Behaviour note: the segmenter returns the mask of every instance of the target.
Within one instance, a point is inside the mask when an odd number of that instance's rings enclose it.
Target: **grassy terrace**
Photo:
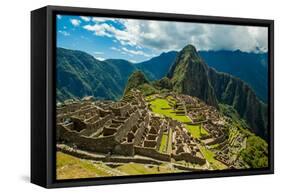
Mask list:
[[[160,146],[159,151],[163,153],[171,153],[172,149],[172,129],[169,130],[171,130],[170,133],[166,132],[167,133],[163,133]]]
[[[168,165],[163,164],[158,166],[154,165],[148,165],[133,163],[128,163],[130,164],[125,164],[116,168],[117,169],[128,174],[134,175],[151,174],[167,173],[178,172],[182,172],[179,170],[171,170]]]
[[[162,136],[161,142],[159,150],[160,152],[165,153],[167,152],[168,142],[169,138],[168,140],[168,134],[166,133],[165,132]]]
[[[164,173],[183,172],[176,169],[172,169],[167,165],[165,164],[157,166],[155,165],[149,165],[133,163],[123,164],[115,168],[107,165],[103,163],[94,163],[89,160],[84,160],[61,152],[57,152],[57,162],[56,166],[57,172],[57,179],[61,180],[66,179],[89,178],[96,177],[119,176],[126,175],[130,175],[153,174]]]
[[[164,115],[168,117],[172,118],[181,122],[188,122],[192,120],[188,117],[183,115],[176,115],[173,111],[168,102],[168,100],[159,98],[156,98],[156,99],[150,102],[152,111],[160,115]],[[215,157],[215,153],[203,146],[199,146],[202,153],[206,159],[209,163],[211,168],[214,169],[224,169],[228,168],[228,167],[219,161],[214,158]],[[201,133],[200,130],[200,125],[192,125],[186,124],[185,126],[192,135],[192,136],[196,138],[200,138],[202,134],[208,134],[208,132],[203,128],[205,127],[201,127]],[[170,139],[173,137],[168,137],[167,134],[163,135],[162,142],[161,141],[160,151],[162,151],[166,149],[167,143],[167,138]],[[171,149],[173,148],[169,148],[167,149]]]
[[[191,120],[188,116],[182,115],[178,115],[175,113],[173,111],[170,105],[169,104],[168,100],[159,98],[156,98],[156,99],[150,102],[152,111],[155,113],[169,117],[181,122],[185,123],[186,122],[191,122]],[[186,128],[189,130],[193,137],[198,138],[199,138],[204,134],[208,134],[208,132],[203,128],[205,127],[201,127],[201,134],[200,131],[200,125],[190,125],[186,124]]]
[[[152,110],[155,113],[166,116],[172,118],[181,122],[191,122],[191,119],[189,117],[182,115],[176,115],[176,113],[173,113],[173,112],[168,102],[168,100],[159,98],[156,98],[156,99],[150,102]]]
[[[193,136],[193,137],[198,138],[202,137],[200,136],[203,135],[208,135],[208,132],[203,128],[205,127],[201,127],[201,133],[200,130],[200,125],[186,125],[186,126],[190,132]]]
[[[80,159],[63,153],[61,152],[57,152],[57,161],[56,165],[57,173],[57,179],[74,179],[78,178],[97,177],[112,176],[109,172],[100,168],[89,161]]]
[[[215,170],[220,170],[227,169],[228,167],[219,161],[214,158],[215,156],[215,154],[213,152],[202,146],[199,146],[201,152],[209,163],[211,167]]]

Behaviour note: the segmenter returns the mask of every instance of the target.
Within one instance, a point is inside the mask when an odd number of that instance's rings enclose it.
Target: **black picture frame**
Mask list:
[[[31,182],[38,185],[49,188],[95,185],[128,183],[175,180],[190,179],[252,175],[265,174],[274,174],[274,68],[274,20],[268,20],[224,17],[191,15],[132,11],[102,9],[84,8],[53,6],[47,6],[31,12]],[[237,170],[209,171],[170,174],[111,177],[63,180],[56,180],[55,174],[56,166],[56,145],[55,120],[56,116],[55,101],[55,93],[56,85],[55,81],[56,49],[56,33],[55,29],[56,21],[56,14],[62,14],[92,16],[99,16],[123,18],[142,19],[207,23],[240,25],[251,26],[263,26],[268,27],[268,62],[269,66],[268,77],[269,90],[268,94],[269,104],[268,108],[269,128],[269,168]]]

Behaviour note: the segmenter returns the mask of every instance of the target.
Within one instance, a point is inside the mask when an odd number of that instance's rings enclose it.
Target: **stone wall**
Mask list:
[[[194,156],[190,153],[184,152],[182,152],[178,154],[173,154],[172,156],[175,160],[179,161],[183,160],[187,162],[194,163],[201,165],[205,164],[206,162],[207,161],[203,158],[198,157],[194,155]]]
[[[90,123],[91,122],[86,122],[86,129],[83,133],[84,135],[88,135],[88,136],[96,132],[97,132],[98,129],[104,126],[104,125],[107,121],[111,119],[111,114],[109,114],[103,117],[100,117],[99,119],[94,122]]]
[[[128,118],[117,132],[115,136],[115,140],[118,142],[122,142],[120,141],[124,138],[123,137],[127,136],[128,133],[134,125],[136,125],[138,120],[140,116],[140,115],[138,111],[135,111],[135,112],[131,114],[129,118]]]
[[[85,151],[80,150],[76,150],[64,145],[57,145],[57,151],[60,151],[64,153],[72,155],[76,157],[85,159],[98,161],[109,162],[124,163],[128,163],[132,162],[144,164],[152,164],[159,165],[163,163],[160,161],[148,158],[140,158],[130,157],[126,157],[120,156],[122,157],[116,156],[112,156],[106,157],[102,156],[98,156],[94,154],[89,153]]]
[[[137,154],[153,158],[159,160],[165,161],[169,161],[170,163],[171,159],[171,156],[168,154],[161,153],[152,148],[147,148],[143,147],[135,146],[135,154]]]
[[[135,134],[134,145],[140,145],[141,144],[141,140],[145,129],[145,125],[143,121],[139,126],[139,127],[136,132]]]
[[[226,137],[223,133],[222,135],[217,138],[214,138],[214,141],[212,141],[206,144],[208,145],[212,145],[221,143],[225,141]]]
[[[69,130],[65,127],[64,126],[59,124],[58,126],[57,124],[57,141],[59,142],[64,141],[62,142],[74,144],[78,148],[89,151],[105,153],[112,153],[114,147],[119,143],[115,141],[115,140],[114,136],[110,136],[104,137],[95,138],[87,137],[82,135],[78,132]]]
[[[118,145],[115,146],[113,152],[116,154],[118,154],[126,156],[134,156],[135,152],[134,148],[134,144],[133,142],[131,143],[126,142],[122,143]]]

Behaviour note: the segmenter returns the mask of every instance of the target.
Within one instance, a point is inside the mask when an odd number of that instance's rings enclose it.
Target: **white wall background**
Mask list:
[[[281,178],[280,165],[281,160],[280,151],[281,144],[279,140],[281,136],[280,129],[281,125],[280,121],[281,107],[281,92],[277,87],[281,84],[280,51],[281,17],[279,1],[275,0],[257,0],[253,1],[237,0],[230,1],[222,0],[171,0],[167,1],[163,0],[67,0],[17,0],[1,0],[0,37],[0,90],[1,88],[0,98],[0,193],[55,193],[60,192],[61,194],[84,193],[98,193],[115,194],[120,193],[124,194],[129,193],[220,193],[236,194],[239,193],[274,193],[279,187]],[[54,5],[74,6],[119,9],[164,12],[240,17],[275,19],[275,100],[275,118],[276,122],[275,127],[275,165],[275,175],[265,175],[245,177],[217,178],[208,179],[132,184],[90,187],[46,190],[29,183],[30,161],[30,43],[30,11],[49,4]]]

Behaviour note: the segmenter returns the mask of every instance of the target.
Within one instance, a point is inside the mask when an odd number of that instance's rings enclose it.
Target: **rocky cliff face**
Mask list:
[[[173,90],[179,93],[195,96],[206,102],[208,104],[213,106],[218,107],[218,103],[215,94],[214,90],[208,78],[208,68],[206,64],[202,60],[199,56],[195,48],[191,44],[182,49],[176,58],[175,62],[171,68],[167,76],[171,79],[173,86]]]
[[[254,133],[262,137],[266,138],[268,135],[267,124],[268,126],[267,117],[267,106],[259,100],[251,88],[246,83],[241,80],[237,78],[224,73],[220,73],[211,68],[209,68],[208,72],[208,76],[211,83],[215,91],[217,99],[220,103],[231,105],[232,107],[236,109],[240,116],[242,118],[246,120],[252,129]]]

